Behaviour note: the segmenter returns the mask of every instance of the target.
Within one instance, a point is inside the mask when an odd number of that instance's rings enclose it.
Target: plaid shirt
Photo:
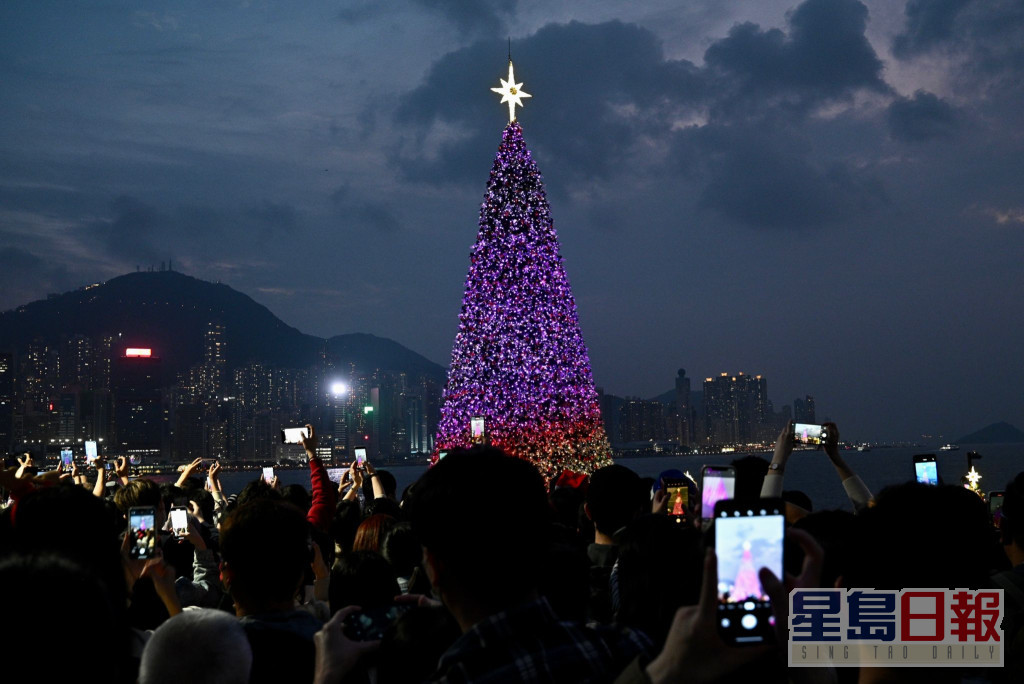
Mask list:
[[[610,682],[638,656],[650,653],[653,645],[646,636],[634,630],[609,626],[587,627],[573,623],[559,622],[546,599],[542,598],[484,619],[462,636],[441,657],[438,668],[431,681],[451,683],[546,682]]]

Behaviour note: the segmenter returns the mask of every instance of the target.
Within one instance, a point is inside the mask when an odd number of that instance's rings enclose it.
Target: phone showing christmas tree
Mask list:
[[[781,499],[760,499],[752,502],[720,501],[715,505],[715,548],[718,572],[718,607],[717,611],[718,631],[727,643],[750,644],[774,641],[774,621],[770,600],[759,579],[759,571],[766,567],[778,578],[783,577],[784,504]]]

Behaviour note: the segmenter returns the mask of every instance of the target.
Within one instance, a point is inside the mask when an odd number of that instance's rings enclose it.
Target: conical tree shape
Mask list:
[[[540,174],[524,142],[518,122],[507,125],[489,179],[485,200],[481,207],[477,240],[473,249],[445,392],[436,444],[439,451],[470,445],[470,418],[484,416],[488,442],[516,456],[532,461],[548,479],[564,469],[588,473],[610,463],[608,442],[603,427],[587,351],[579,327],[575,303],[565,272]]]

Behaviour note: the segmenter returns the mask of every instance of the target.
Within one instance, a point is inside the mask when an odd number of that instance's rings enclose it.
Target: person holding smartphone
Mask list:
[[[838,474],[856,513],[866,508],[872,498],[872,494],[864,482],[854,472],[840,455],[838,446],[839,440],[839,431],[835,423],[830,422],[823,424],[826,434],[826,438],[822,445],[825,452]],[[782,496],[785,469],[789,458],[793,451],[794,441],[793,423],[789,422],[780,434],[777,440],[772,460],[762,486],[760,498],[773,498]]]

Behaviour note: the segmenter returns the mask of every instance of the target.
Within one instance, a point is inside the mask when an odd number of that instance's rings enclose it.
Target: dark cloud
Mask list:
[[[267,199],[257,205],[249,208],[245,213],[259,224],[261,232],[266,236],[282,233],[292,233],[299,224],[299,214],[295,207],[289,204],[273,202]]]
[[[904,30],[893,39],[893,54],[900,58],[907,58],[930,50],[951,40],[954,35],[954,23],[963,10],[975,0],[909,0],[905,6],[906,25]]]
[[[20,247],[6,246],[0,248],[0,289],[3,293],[2,300],[4,305],[13,306],[38,298],[40,291],[51,292],[60,292],[78,285],[69,273],[66,266],[41,257]]]
[[[906,142],[919,142],[939,138],[950,138],[962,124],[960,116],[951,104],[931,93],[919,90],[910,98],[900,98],[892,102],[888,108],[886,118],[891,135],[896,139]]]
[[[703,156],[708,160],[705,170],[710,179],[700,197],[699,206],[716,212],[740,224],[776,229],[796,229],[829,224],[850,218],[886,202],[882,184],[867,171],[858,170],[840,161],[816,158],[805,149],[806,143],[789,136],[769,133],[761,128],[729,129],[696,131],[691,149],[707,149]]]
[[[551,180],[552,193],[632,173],[658,175],[682,173],[699,188],[700,204],[744,225],[774,227],[824,224],[845,218],[878,204],[884,194],[874,178],[827,151],[827,145],[810,145],[798,128],[816,108],[838,101],[847,102],[857,91],[891,92],[882,78],[882,64],[864,35],[868,9],[858,0],[807,0],[788,16],[788,31],[764,30],[753,24],[740,24],[706,50],[704,67],[665,58],[661,42],[647,28],[621,23],[548,25],[513,45],[518,77],[535,97],[520,116],[530,144]],[[405,96],[396,116],[406,132],[391,159],[407,177],[431,183],[477,180],[493,155],[499,108],[479,92],[479,83],[495,81],[495,64],[502,64],[497,44],[477,43],[444,56],[433,65],[422,85]],[[545,122],[542,129],[531,130],[531,118]]]
[[[1013,106],[1019,109],[1019,98],[1024,92],[1024,81],[1019,77],[1024,65],[1024,2],[1018,0],[912,0],[907,4],[905,30],[896,36],[893,43],[893,52],[900,59],[909,60],[923,54],[934,53],[955,55],[958,66],[953,70],[954,82],[964,93],[977,92],[996,99],[1008,96],[1015,99]]]
[[[346,184],[338,188],[331,196],[331,202],[336,214],[342,219],[347,227],[354,227],[358,229],[369,229],[375,232],[384,233],[391,233],[399,230],[401,225],[392,210],[384,204],[380,202],[370,200],[360,196],[350,185]]]
[[[777,29],[763,31],[756,24],[746,23],[735,26],[727,37],[711,45],[705,53],[705,61],[721,91],[715,105],[731,116],[760,113],[767,104],[781,103],[790,108],[805,110],[826,101],[847,98],[859,88],[888,93],[889,88],[881,76],[883,66],[864,34],[868,13],[867,8],[857,0],[807,0],[790,14],[788,35]]]
[[[508,21],[515,13],[519,0],[413,0],[414,4],[434,11],[453,23],[463,33],[480,36],[498,36],[505,28]]]
[[[112,217],[88,223],[83,229],[86,242],[94,240],[109,254],[128,261],[134,260],[149,263],[160,260],[160,254],[152,238],[166,230],[166,220],[154,207],[130,196],[120,196],[111,202],[109,208]]]

